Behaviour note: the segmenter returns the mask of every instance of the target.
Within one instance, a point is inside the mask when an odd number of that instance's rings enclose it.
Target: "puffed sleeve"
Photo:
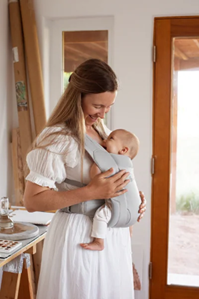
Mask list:
[[[60,127],[49,127],[44,129],[37,139],[38,147],[29,152],[26,159],[30,172],[26,178],[26,180],[30,181],[37,184],[41,186],[52,188],[56,190],[56,183],[60,183],[64,181],[67,176],[66,170],[68,166],[69,167],[73,168],[77,165],[78,161],[78,145],[72,136],[64,134],[58,134],[63,129]]]

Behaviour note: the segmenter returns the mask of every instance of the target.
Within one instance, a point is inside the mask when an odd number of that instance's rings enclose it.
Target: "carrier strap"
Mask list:
[[[79,188],[86,186],[87,185],[78,181],[74,180],[73,180],[66,178],[64,181],[65,183],[75,186]]]
[[[104,172],[111,168],[111,166],[114,170],[113,174],[114,174],[119,171],[119,170],[118,166],[116,162],[105,149],[94,140],[86,134],[85,135],[85,149],[91,157],[95,163],[96,163],[102,172]],[[79,188],[86,186],[87,185],[83,183],[75,180],[72,180],[67,178],[63,181],[66,183],[75,186]],[[100,160],[100,165],[99,163]]]
[[[98,166],[102,172],[104,172],[111,168],[115,169],[112,175],[118,172],[119,170],[117,163],[115,161],[107,151],[99,144],[89,136],[86,133],[85,138],[85,149],[89,154],[93,160]],[[99,163],[100,160],[100,165]]]
[[[106,150],[94,140],[91,138],[86,134],[85,137],[85,149],[91,157],[92,159],[98,166],[102,172],[106,171],[112,167],[114,171],[112,175],[119,171],[119,170],[118,166],[116,162]],[[61,209],[62,212],[73,213],[79,213],[87,215],[87,216],[94,217],[95,212],[100,206],[104,204],[104,200],[91,200],[91,201],[78,204],[65,208]],[[63,181],[66,183],[75,186],[79,188],[86,186],[86,184],[80,182],[75,180],[72,180],[67,178]],[[100,160],[100,165],[99,163]]]
[[[126,186],[128,192],[116,197],[111,198],[112,206],[112,216],[108,224],[109,227],[124,227],[129,226],[135,223],[139,214],[138,211],[140,203],[141,203],[138,189],[134,177],[133,172],[133,168],[132,161],[129,165],[129,158],[125,156],[120,156],[108,153],[103,147],[94,140],[87,135],[85,135],[85,149],[91,157],[93,161],[97,164],[101,171],[104,172],[111,168],[115,169],[112,174],[113,175],[121,169],[126,169],[130,167],[132,174],[128,177],[131,179],[131,183]],[[89,200],[91,201],[83,202],[60,210],[69,213],[78,213],[86,215],[90,217],[94,216],[95,212],[100,206],[104,204],[104,200]],[[65,179],[65,183],[78,187],[82,187],[87,185],[80,182],[73,180],[69,179]]]

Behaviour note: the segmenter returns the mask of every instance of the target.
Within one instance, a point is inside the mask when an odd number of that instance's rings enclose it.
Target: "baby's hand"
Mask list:
[[[92,179],[97,175],[101,173],[100,169],[98,167],[94,162],[90,168],[90,174],[89,172],[90,176],[90,179]]]

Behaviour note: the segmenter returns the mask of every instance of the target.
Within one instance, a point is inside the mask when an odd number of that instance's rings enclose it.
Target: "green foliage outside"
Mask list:
[[[178,212],[190,212],[195,214],[199,214],[199,192],[195,193],[194,192],[190,192],[189,194],[179,196],[176,201],[176,208]]]
[[[64,90],[65,90],[69,82],[69,78],[72,73],[73,72],[64,72]]]

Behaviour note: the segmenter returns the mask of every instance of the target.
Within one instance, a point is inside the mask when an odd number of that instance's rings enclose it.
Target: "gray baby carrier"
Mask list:
[[[126,169],[126,171],[130,173],[129,177],[130,181],[125,188],[129,191],[117,197],[111,198],[112,208],[112,215],[110,220],[108,224],[109,227],[128,227],[136,223],[139,214],[138,212],[141,201],[139,193],[134,176],[133,169],[133,165],[131,160],[128,156],[113,154],[108,152],[100,145],[94,140],[87,135],[85,137],[85,149],[102,172],[106,171],[112,167],[114,171],[112,175],[115,174],[121,170]],[[67,208],[61,209],[61,211],[72,213],[80,213],[88,216],[93,217],[96,211],[100,206],[104,204],[104,200],[92,200],[85,202],[71,206]],[[86,186],[80,182],[68,179],[65,180],[66,183],[74,186],[81,187]]]

